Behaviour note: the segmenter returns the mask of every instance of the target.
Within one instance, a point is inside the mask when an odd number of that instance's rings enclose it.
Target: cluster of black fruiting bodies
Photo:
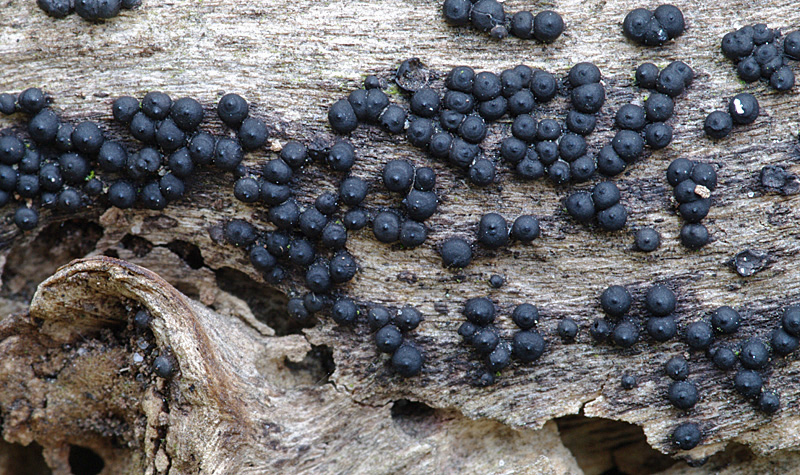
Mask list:
[[[684,158],[678,158],[669,165],[666,172],[667,180],[673,188],[673,196],[678,205],[678,212],[686,222],[681,228],[680,237],[682,244],[689,249],[699,249],[708,243],[710,238],[708,230],[701,222],[708,214],[711,204],[711,192],[717,188],[717,176],[714,166],[706,163],[692,161]]]
[[[732,98],[729,102],[728,107],[728,112],[722,111],[715,111],[710,113],[706,118],[704,122],[704,131],[706,135],[713,139],[721,139],[727,136],[732,130],[734,125],[747,125],[752,123],[757,119],[759,112],[759,105],[757,100],[752,94],[746,93],[740,93]]]
[[[627,165],[640,157],[646,144],[653,149],[665,148],[671,141],[673,136],[672,128],[666,122],[674,113],[674,98],[680,95],[692,82],[694,75],[692,69],[682,61],[674,61],[661,70],[652,63],[644,63],[636,69],[636,83],[643,88],[654,90],[644,102],[644,106],[625,104],[616,112],[615,125],[619,129],[610,143],[602,148],[597,157],[597,167],[604,176],[614,176],[624,171]],[[613,182],[600,182],[591,191],[579,191],[569,196],[565,201],[565,206],[569,214],[579,222],[590,223],[595,221],[604,230],[615,231],[623,228],[627,221],[627,211],[620,202],[620,191]],[[641,239],[637,239],[637,247],[643,250],[654,250],[660,241],[652,232],[645,232]],[[586,158],[595,164],[591,156],[585,155],[580,159],[575,160],[572,165]]]
[[[32,144],[12,135],[0,135],[0,196],[2,206],[12,201],[20,204],[14,215],[15,224],[25,232],[39,225],[38,207],[53,208],[55,212],[72,213],[95,203],[126,209],[137,205],[159,211],[185,194],[187,180],[202,167],[210,166],[222,173],[229,172],[234,176],[234,197],[245,203],[264,203],[269,209],[266,217],[277,229],[263,233],[244,220],[232,220],[224,226],[224,236],[230,243],[247,250],[252,264],[273,285],[285,280],[289,264],[303,271],[309,293],[289,300],[288,309],[293,317],[303,320],[328,307],[335,323],[352,326],[361,312],[353,299],[334,295],[333,287],[353,279],[358,263],[346,250],[347,231],[360,229],[367,224],[368,214],[358,206],[368,193],[366,181],[347,175],[340,182],[338,194],[323,192],[309,208],[301,210],[290,187],[294,174],[313,158],[336,172],[348,172],[355,162],[355,151],[349,143],[341,140],[326,148],[310,150],[300,142],[290,141],[281,148],[279,157],[265,161],[262,170],[252,170],[241,164],[246,152],[264,148],[270,135],[265,121],[249,115],[248,101],[235,94],[224,94],[217,106],[217,116],[237,135],[217,137],[199,128],[205,115],[201,104],[192,98],[173,99],[161,92],[148,92],[141,101],[128,95],[114,100],[112,114],[144,146],[134,153],[118,142],[106,139],[98,124],[85,121],[74,126],[61,121],[47,106],[47,100],[41,90],[33,88],[16,95],[0,94],[0,112],[7,114],[22,112],[33,116],[26,124]],[[400,376],[412,376],[420,372],[423,356],[409,341],[401,339],[391,361]],[[391,322],[404,331],[412,331],[422,319],[418,311],[405,306]],[[417,186],[432,187],[436,176],[418,169]],[[340,204],[351,208],[340,217]]]
[[[37,0],[37,4],[46,14],[55,18],[63,18],[74,13],[86,20],[93,21],[98,21],[112,18],[118,15],[122,9],[132,9],[142,4],[140,0]]]
[[[501,338],[497,329],[493,324],[496,318],[497,312],[494,303],[486,297],[468,299],[463,308],[463,313],[468,320],[459,327],[458,332],[465,342],[471,345],[475,351],[485,362],[485,366],[476,379],[476,383],[481,386],[486,386],[494,384],[496,374],[510,365],[512,355],[521,363],[532,363],[541,357],[545,350],[546,344],[544,339],[535,327],[539,320],[538,308],[532,304],[526,303],[516,306],[512,313],[512,320],[520,330],[514,333],[510,344]]]
[[[685,29],[685,22],[681,10],[675,6],[667,4],[659,6],[653,11],[643,8],[637,8],[628,13],[623,21],[623,32],[626,37],[637,43],[648,46],[659,46],[672,39],[681,35]]]
[[[764,382],[761,372],[766,369],[772,356],[785,357],[798,349],[800,332],[800,306],[789,307],[784,312],[781,327],[772,332],[768,342],[758,338],[750,338],[736,344],[714,343],[730,335],[736,334],[741,324],[742,318],[736,310],[728,306],[722,306],[713,311],[708,321],[702,320],[690,323],[681,334],[684,341],[690,351],[703,352],[719,370],[728,371],[739,367],[732,380],[735,391],[746,398],[755,402],[758,409],[767,414],[775,413],[780,407],[779,395],[774,390],[763,390]],[[600,317],[591,323],[590,334],[597,343],[610,341],[622,348],[630,348],[639,340],[641,324],[638,320],[628,315],[632,305],[632,296],[624,286],[612,285],[603,292],[600,299],[601,307],[611,321]],[[667,286],[659,284],[649,288],[645,295],[644,304],[648,317],[644,327],[651,338],[657,342],[667,342],[679,334],[675,314],[677,303],[676,295]],[[664,371],[673,381],[666,390],[666,397],[674,407],[687,412],[701,399],[696,384],[689,379],[689,363],[681,356],[675,356],[666,363]],[[685,450],[695,447],[699,442],[701,434],[698,424],[684,423],[674,430],[673,439],[678,447]],[[637,385],[635,376],[627,374],[622,377],[621,384],[624,389],[631,389]]]
[[[481,217],[477,229],[476,241],[488,250],[495,250],[507,246],[511,238],[520,243],[529,243],[539,237],[540,233],[539,219],[531,215],[522,215],[516,218],[510,228],[504,217],[497,213],[487,213]],[[450,268],[461,269],[469,265],[473,257],[471,244],[465,239],[458,237],[450,237],[441,245],[440,252],[444,266]],[[498,287],[504,282],[500,281]]]
[[[781,41],[781,31],[768,28],[766,24],[756,24],[746,26],[724,35],[721,45],[722,51],[726,57],[735,62],[738,76],[748,84],[760,80],[768,81],[772,88],[781,91],[791,90],[795,83],[795,75],[788,63],[789,59],[800,60],[800,31],[795,31],[787,35]]]
[[[510,34],[522,39],[535,39],[541,42],[547,43],[555,41],[564,30],[564,22],[561,16],[556,12],[547,10],[539,13],[535,16],[530,11],[521,11],[508,18],[502,4],[495,0],[445,0],[443,4],[443,14],[447,22],[455,26],[464,26],[471,25],[478,30],[487,32],[496,39],[503,39]]]

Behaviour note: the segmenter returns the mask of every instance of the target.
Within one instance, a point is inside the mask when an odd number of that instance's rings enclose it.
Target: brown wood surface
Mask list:
[[[97,26],[73,16],[61,21],[45,17],[31,1],[12,0],[0,6],[0,90],[16,92],[31,86],[41,86],[53,99],[53,107],[65,120],[99,119],[112,137],[122,130],[110,122],[110,103],[119,95],[161,90],[175,97],[191,94],[207,106],[207,119],[222,92],[238,92],[251,101],[253,114],[266,119],[279,143],[289,139],[327,141],[333,138],[324,118],[328,106],[373,72],[388,81],[403,58],[418,57],[438,76],[460,63],[497,72],[522,62],[563,76],[572,64],[589,59],[602,69],[608,99],[589,145],[596,150],[610,139],[614,111],[627,102],[641,103],[647,93],[632,86],[633,68],[646,60],[661,66],[680,58],[698,74],[693,84],[676,102],[675,139],[667,149],[649,154],[616,179],[630,213],[626,230],[606,234],[570,221],[560,202],[575,187],[557,188],[546,182],[520,183],[502,167],[497,185],[477,190],[445,164],[432,161],[400,138],[363,126],[351,136],[359,159],[353,172],[374,184],[366,205],[372,209],[400,203],[379,187],[378,171],[389,158],[403,158],[436,168],[440,210],[430,221],[430,238],[421,249],[406,251],[376,243],[367,229],[351,234],[347,248],[356,256],[361,270],[345,290],[361,302],[417,306],[426,319],[411,337],[427,357],[421,377],[398,379],[375,349],[365,325],[342,330],[324,318],[295,342],[333,348],[332,398],[348,406],[361,425],[357,408],[382,408],[401,398],[421,401],[439,411],[499,422],[518,430],[513,437],[526,437],[555,417],[579,413],[641,425],[651,447],[674,455],[667,435],[682,420],[698,421],[703,429],[703,444],[684,456],[699,459],[719,451],[733,440],[763,455],[800,446],[797,411],[799,364],[795,356],[773,362],[766,386],[780,391],[783,409],[773,417],[762,416],[732,390],[731,375],[716,370],[702,354],[690,354],[691,376],[701,390],[701,402],[686,415],[670,406],[665,396],[668,380],[660,371],[667,358],[687,351],[683,343],[652,344],[645,338],[629,351],[591,343],[586,329],[600,313],[598,295],[609,284],[625,284],[637,299],[633,315],[641,316],[643,292],[654,282],[664,282],[677,292],[680,329],[726,303],[740,309],[746,321],[735,341],[748,336],[767,337],[786,305],[800,302],[797,217],[798,197],[768,193],[759,185],[758,172],[766,164],[781,164],[797,172],[800,88],[779,95],[761,84],[744,85],[719,50],[720,37],[732,28],[762,21],[789,32],[800,27],[800,12],[792,1],[675,2],[687,16],[688,32],[662,48],[640,48],[623,39],[620,25],[625,13],[636,5],[626,1],[506,2],[506,10],[554,8],[567,20],[567,31],[551,46],[513,39],[498,42],[469,30],[449,28],[439,18],[440,1],[282,1],[233,4],[222,1],[150,3]],[[10,223],[0,225],[6,262],[3,295],[9,312],[24,309],[34,287],[68,259],[113,250],[123,259],[142,260],[178,288],[251,333],[254,347],[265,344],[283,319],[275,312],[219,289],[221,271],[235,269],[228,280],[255,281],[244,294],[266,292],[242,251],[218,241],[220,226],[231,217],[249,218],[268,230],[265,208],[245,206],[233,199],[231,179],[204,172],[190,186],[189,197],[160,212],[91,209],[81,217],[100,226],[77,225],[78,245],[62,250],[61,217],[44,214],[45,233],[20,235]],[[455,334],[466,298],[490,295],[501,309],[499,324],[506,338],[513,332],[510,310],[521,301],[537,304],[543,316],[539,325],[549,344],[544,357],[534,365],[511,365],[491,388],[476,388],[471,381],[480,364]],[[677,240],[680,225],[663,172],[670,161],[681,156],[717,165],[720,184],[707,223],[714,241],[700,251],[688,252]],[[452,234],[472,239],[480,214],[495,210],[510,219],[531,212],[542,219],[542,237],[530,246],[513,245],[498,252],[479,251],[472,265],[458,274],[441,268],[436,246]],[[757,121],[714,143],[700,130],[705,114],[725,107],[729,97],[744,90],[756,94],[763,110]],[[741,278],[727,262],[746,248],[768,252],[770,264],[752,277]],[[299,178],[299,200],[305,204],[339,180],[312,166]],[[191,270],[167,264],[168,246],[180,240],[200,248],[202,268]],[[660,249],[648,255],[632,252],[632,229],[654,224],[664,239]],[[577,320],[582,329],[577,344],[562,345],[553,332],[557,321],[566,315]],[[346,458],[330,458],[327,470],[389,471],[392,467],[336,465],[360,454],[354,445],[342,445]],[[507,120],[493,126],[484,148],[491,153],[510,125]],[[562,118],[568,102],[562,98],[536,115]],[[639,388],[622,392],[618,380],[624,371],[639,376]],[[178,355],[180,364],[203,365],[206,353]],[[486,283],[492,273],[505,274],[508,284],[498,291]],[[298,469],[317,470],[305,455],[291,460]],[[278,289],[290,295],[302,289],[295,277]],[[246,164],[256,166],[272,153],[249,153]],[[374,457],[392,443],[363,446]],[[156,333],[177,331],[167,319]],[[201,468],[222,473],[231,467],[221,465]],[[0,127],[15,126],[13,118],[0,118]],[[146,454],[147,466],[160,472],[152,456]],[[310,424],[296,431],[306,435],[315,431]],[[227,133],[216,120],[209,130]],[[385,437],[373,426],[370,437]],[[322,433],[336,433],[322,423]]]

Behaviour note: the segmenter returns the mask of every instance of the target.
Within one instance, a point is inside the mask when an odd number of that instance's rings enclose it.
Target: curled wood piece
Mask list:
[[[218,315],[181,294],[155,273],[120,259],[93,257],[69,263],[39,286],[28,314],[10,317],[0,322],[0,353],[5,363],[0,369],[0,402],[5,440],[25,444],[39,442],[48,465],[58,474],[71,474],[69,455],[73,445],[88,447],[105,460],[105,473],[367,473],[401,471],[409,473],[455,472],[474,469],[485,473],[527,470],[551,474],[582,473],[569,452],[561,443],[554,422],[539,430],[513,430],[493,421],[471,421],[456,412],[432,409],[422,404],[405,401],[374,407],[356,403],[348,393],[327,383],[311,357],[312,347],[302,335],[265,336],[234,317]],[[157,378],[150,368],[155,354],[171,355],[177,369],[170,379]],[[141,306],[152,314],[150,330],[137,329],[129,320]]]

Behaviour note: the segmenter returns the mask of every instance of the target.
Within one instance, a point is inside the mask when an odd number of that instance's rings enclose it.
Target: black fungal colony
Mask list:
[[[771,29],[765,24],[754,24],[745,26],[735,31],[727,33],[722,39],[721,46],[723,54],[735,63],[738,76],[745,82],[750,83],[760,80],[768,82],[771,87],[779,91],[785,91],[791,89],[795,83],[795,75],[787,60],[800,60],[800,31],[794,31],[781,39],[779,30]]]
[[[669,165],[666,172],[667,180],[673,188],[673,196],[678,205],[678,212],[686,223],[681,227],[680,236],[682,244],[689,249],[698,249],[706,245],[710,239],[708,229],[700,222],[708,215],[711,205],[711,192],[717,188],[717,177],[715,167],[711,164],[692,161],[684,158],[678,158]]]
[[[615,125],[618,129],[610,144],[603,147],[598,154],[596,161],[597,170],[605,176],[612,177],[620,174],[632,163],[643,156],[645,144],[654,150],[662,149],[671,143],[673,135],[672,127],[666,123],[674,114],[674,98],[682,94],[692,83],[694,76],[692,69],[685,62],[675,61],[661,70],[652,63],[644,63],[636,69],[636,83],[641,87],[652,91],[641,106],[634,104],[627,104],[620,107],[615,116]],[[596,222],[601,229],[615,231],[623,228],[627,221],[627,210],[620,202],[620,191],[613,182],[600,182],[590,191],[577,191],[564,200],[567,211],[577,221],[584,223]],[[642,250],[655,249],[659,241],[651,233],[648,239],[655,243],[655,248],[643,242]],[[591,76],[599,78],[599,70]]]
[[[706,135],[713,139],[722,139],[731,133],[734,125],[745,125],[752,124],[758,117],[760,108],[757,99],[752,94],[746,93],[740,93],[733,97],[729,102],[727,112],[723,111],[716,111],[712,112],[706,117],[703,128]]]
[[[500,331],[494,324],[497,312],[494,302],[485,296],[467,300],[462,311],[467,320],[459,327],[458,332],[464,342],[470,345],[476,354],[484,363],[483,368],[476,377],[476,384],[480,386],[492,385],[501,371],[510,365],[512,357],[522,364],[531,364],[542,356],[546,347],[545,340],[535,328],[539,320],[538,308],[526,302],[515,307],[510,318],[520,330],[513,333],[510,342],[502,338]]]
[[[204,168],[233,175],[233,195],[243,203],[265,206],[273,230],[263,231],[245,220],[235,219],[224,224],[224,240],[247,251],[251,263],[269,283],[278,284],[294,269],[309,291],[289,300],[288,313],[302,321],[328,307],[332,320],[341,325],[354,325],[362,311],[359,304],[334,289],[355,277],[358,263],[346,249],[347,233],[367,225],[368,213],[359,206],[369,192],[367,182],[348,173],[355,161],[355,151],[349,142],[339,140],[328,147],[310,149],[293,140],[283,146],[278,157],[266,160],[259,171],[243,166],[244,154],[264,148],[269,138],[269,128],[263,120],[249,115],[249,103],[236,93],[222,96],[215,112],[231,133],[219,137],[198,128],[205,118],[202,104],[189,97],[174,100],[162,92],[148,92],[141,101],[128,95],[114,100],[112,114],[142,146],[134,151],[127,144],[108,139],[96,122],[65,123],[47,106],[48,100],[40,89],[31,88],[17,95],[0,94],[0,112],[27,114],[28,142],[15,135],[0,135],[0,204],[16,203],[14,221],[21,231],[33,230],[39,223],[39,211],[43,208],[58,214],[69,214],[94,205],[108,205],[123,209],[138,207],[159,211],[183,196],[194,174]],[[312,158],[342,176],[337,194],[323,192],[312,205],[302,208],[293,195],[291,184],[294,177]],[[410,340],[401,336],[398,346],[392,352],[392,366],[403,377],[419,374],[424,357]],[[423,316],[413,307],[402,307],[386,324],[407,333],[417,328]],[[418,172],[417,187],[429,194],[435,178],[429,169]],[[419,218],[428,211],[418,210],[418,202],[411,193],[407,196],[409,215]],[[389,328],[375,338],[383,352],[391,347]],[[402,226],[404,235],[425,234],[413,229]]]
[[[141,0],[37,0],[37,5],[48,15],[55,18],[64,18],[70,14],[74,13],[86,20],[91,21],[100,21],[116,17],[122,9],[132,9],[141,5]]]
[[[647,318],[643,328],[655,343],[667,342],[680,335],[690,354],[708,358],[720,371],[736,370],[731,379],[731,388],[745,398],[753,402],[757,409],[766,414],[773,414],[780,409],[780,396],[776,390],[765,389],[765,374],[769,374],[769,365],[773,358],[789,356],[800,347],[800,305],[785,308],[780,326],[771,332],[768,339],[753,337],[730,343],[723,341],[736,334],[742,323],[742,318],[736,310],[728,306],[722,306],[713,311],[708,320],[700,320],[689,323],[681,331],[678,327],[677,299],[671,288],[658,283],[647,290],[644,297],[644,307]],[[624,286],[612,285],[601,294],[600,305],[607,317],[594,320],[590,327],[590,334],[597,343],[609,342],[623,349],[632,347],[639,341],[642,324],[640,320],[629,315],[634,299]],[[697,380],[692,380],[690,363],[683,355],[671,357],[664,366],[663,372],[672,381],[664,388],[665,399],[678,410],[691,411],[702,399]],[[691,450],[701,441],[702,433],[698,424],[687,422],[676,427],[672,434],[673,443],[681,450]],[[636,376],[625,373],[621,381],[622,389],[631,389],[636,386]]]
[[[535,39],[544,43],[554,42],[564,31],[564,21],[558,13],[548,10],[542,11],[535,15],[528,11],[521,11],[510,16],[506,15],[503,5],[495,0],[445,0],[443,4],[443,14],[446,21],[450,24],[456,26],[471,26],[480,31],[488,32],[493,38],[500,39],[506,38],[510,34],[521,39]]]
[[[626,37],[639,44],[647,46],[659,46],[681,35],[685,29],[685,23],[683,15],[680,9],[673,5],[659,5],[654,11],[643,8],[637,8],[628,13],[623,21],[623,32]]]

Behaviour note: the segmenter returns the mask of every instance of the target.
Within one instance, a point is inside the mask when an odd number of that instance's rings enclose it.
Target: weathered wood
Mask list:
[[[673,454],[667,435],[680,420],[700,421],[704,433],[704,443],[686,456],[701,459],[737,440],[761,454],[798,447],[797,359],[775,360],[768,386],[779,390],[785,408],[771,419],[761,415],[732,391],[731,375],[718,372],[702,354],[688,355],[703,399],[687,416],[672,408],[664,397],[668,380],[660,372],[666,359],[687,349],[678,341],[654,345],[644,341],[627,351],[591,344],[586,329],[599,312],[598,295],[609,284],[628,284],[638,302],[632,316],[641,316],[641,295],[652,282],[667,282],[679,295],[678,316],[681,329],[723,303],[741,308],[746,320],[742,335],[767,336],[785,305],[800,302],[797,217],[798,197],[765,193],[758,183],[758,171],[766,164],[782,164],[797,172],[798,89],[779,95],[760,85],[743,85],[717,49],[721,36],[732,28],[759,21],[788,29],[800,27],[800,13],[791,1],[674,2],[684,10],[689,27],[684,36],[662,48],[639,48],[621,38],[620,22],[632,2],[563,0],[552,4],[567,20],[567,32],[551,47],[510,39],[498,43],[474,32],[449,28],[439,18],[439,2],[294,1],[233,5],[223,2],[151,4],[101,25],[89,25],[75,16],[58,22],[42,15],[32,2],[13,0],[0,9],[0,90],[16,91],[38,84],[54,97],[54,108],[67,119],[99,118],[113,135],[121,130],[110,122],[110,103],[117,95],[162,90],[174,96],[191,95],[211,106],[223,92],[238,91],[254,103],[254,114],[267,118],[277,138],[330,139],[325,122],[325,107],[354,87],[365,73],[377,73],[386,80],[402,59],[415,55],[440,74],[459,63],[497,71],[521,62],[563,75],[574,62],[591,59],[603,70],[608,99],[589,144],[595,149],[609,140],[614,111],[627,101],[640,102],[647,94],[631,86],[634,66],[646,60],[662,65],[681,58],[698,73],[694,84],[677,100],[674,143],[631,167],[617,182],[630,213],[628,231],[603,234],[571,222],[559,202],[571,191],[542,182],[521,184],[503,169],[497,186],[476,190],[448,166],[429,160],[402,139],[362,127],[353,134],[359,160],[353,172],[377,186],[378,169],[391,156],[435,167],[442,204],[430,222],[430,239],[420,250],[406,251],[377,244],[368,230],[352,233],[348,246],[362,268],[345,290],[363,302],[417,306],[427,319],[411,336],[427,356],[422,376],[404,381],[395,376],[375,350],[365,326],[343,331],[324,320],[305,333],[308,343],[333,347],[335,386],[363,404],[381,407],[398,398],[417,399],[437,408],[456,409],[471,418],[490,418],[516,428],[538,428],[554,417],[580,412],[641,425],[651,446]],[[200,248],[206,275],[184,279],[179,271],[167,276],[174,285],[195,286],[203,304],[223,307],[253,323],[253,312],[215,290],[209,272],[232,267],[261,282],[241,251],[214,240],[220,225],[232,217],[251,217],[267,229],[264,209],[247,208],[233,199],[229,179],[207,173],[190,186],[190,197],[162,212],[91,210],[83,217],[104,227],[95,254],[118,246],[126,235],[139,236],[156,247],[183,240]],[[511,334],[510,310],[523,300],[537,304],[544,315],[540,326],[550,346],[542,361],[505,370],[494,388],[477,388],[470,384],[478,363],[455,335],[464,299],[489,294],[501,308],[500,326],[505,337]],[[721,181],[707,223],[715,241],[700,251],[688,252],[676,241],[680,227],[663,174],[668,163],[679,156],[715,163]],[[498,252],[481,252],[470,267],[458,274],[442,269],[435,247],[450,235],[471,237],[480,215],[491,209],[512,218],[524,212],[542,218],[542,237],[531,246],[513,246]],[[723,108],[727,98],[742,90],[756,93],[763,111],[754,125],[737,128],[730,138],[715,143],[702,136],[701,123],[707,112]],[[769,252],[770,265],[750,278],[738,277],[726,263],[745,248]],[[631,252],[631,228],[655,224],[665,244],[649,256]],[[312,166],[299,181],[301,202],[308,203],[321,190],[333,189],[335,180]],[[575,317],[582,329],[576,345],[562,345],[553,333],[558,318]],[[22,254],[35,235],[20,236],[7,224],[0,231],[9,246],[4,255]],[[366,202],[373,210],[400,200],[378,190]],[[639,387],[627,392],[618,388],[622,371],[639,375]],[[485,282],[492,273],[504,273],[509,284],[492,291]],[[560,117],[567,103],[562,97],[540,116]],[[249,154],[247,163],[254,166],[270,154]],[[509,11],[532,7],[526,2],[508,1]],[[252,323],[264,335],[272,334],[267,324]],[[296,278],[280,290],[301,290]],[[30,274],[26,284],[37,284],[44,276]],[[495,132],[508,129],[507,121],[492,127]],[[497,135],[485,147],[493,151]]]

